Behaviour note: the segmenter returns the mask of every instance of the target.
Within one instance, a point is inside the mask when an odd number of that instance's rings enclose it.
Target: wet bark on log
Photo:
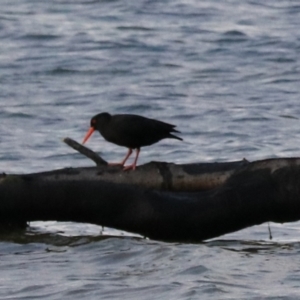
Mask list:
[[[174,191],[196,191],[214,188],[223,184],[237,169],[250,163],[245,159],[241,161],[224,163],[198,163],[178,165],[171,163],[157,162],[153,162],[140,166],[133,172],[123,172],[121,166],[108,166],[108,163],[91,150],[69,138],[65,138],[64,142],[77,151],[86,156],[95,162],[98,167],[90,168],[65,169],[54,172],[37,173],[37,176],[44,180],[62,180],[66,179],[79,180],[100,180],[117,183],[135,185],[146,188],[167,190]]]

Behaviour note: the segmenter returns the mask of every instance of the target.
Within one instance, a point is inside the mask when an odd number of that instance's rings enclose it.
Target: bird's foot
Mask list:
[[[131,164],[133,165],[129,165],[123,168],[123,171],[132,170],[130,169],[135,170],[136,168],[136,164]]]

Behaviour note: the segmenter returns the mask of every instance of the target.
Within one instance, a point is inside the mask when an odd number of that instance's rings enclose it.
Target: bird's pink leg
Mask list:
[[[123,168],[124,171],[132,169],[133,170],[137,169],[136,168],[136,165],[140,151],[140,148],[137,148],[136,151],[136,156],[132,165],[127,166]]]
[[[120,165],[118,166],[124,166],[125,163],[132,153],[133,152],[131,148],[129,148],[127,153],[125,157],[122,161],[121,163],[110,163],[107,165],[112,166]]]

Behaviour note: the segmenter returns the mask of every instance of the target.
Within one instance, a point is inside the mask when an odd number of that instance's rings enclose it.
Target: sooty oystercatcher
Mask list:
[[[173,132],[181,133],[174,129],[176,126],[158,120],[152,119],[137,115],[129,114],[110,115],[109,113],[105,112],[95,115],[90,122],[90,127],[83,141],[83,145],[87,141],[94,131],[98,130],[105,140],[118,145],[126,147],[129,149],[127,154],[121,163],[109,165],[119,165],[123,166],[132,153],[133,149],[136,149],[136,156],[132,165],[124,167],[124,170],[135,169],[141,147],[152,145],[163,139],[168,138],[180,140],[183,139],[172,134]]]

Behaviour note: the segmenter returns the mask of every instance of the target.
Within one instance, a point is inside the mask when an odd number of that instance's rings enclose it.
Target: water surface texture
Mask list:
[[[179,163],[196,162],[233,161],[245,158],[251,161],[264,158],[299,156],[300,118],[300,2],[295,0],[240,1],[236,0],[213,1],[181,0],[147,1],[114,1],[54,0],[45,1],[21,0],[1,0],[0,21],[0,138],[0,171],[10,173],[28,173],[68,167],[89,166],[94,164],[64,144],[61,139],[69,137],[81,142],[89,126],[90,117],[100,112],[140,114],[176,124],[185,142],[167,140],[142,149],[139,164],[155,160]],[[101,227],[85,224],[46,222],[33,222],[26,235],[16,233],[1,236],[0,299],[300,299],[300,265],[299,222],[281,225],[270,223],[274,240],[269,240],[267,223],[199,244],[172,244],[148,240],[107,228],[100,235]],[[106,142],[95,133],[86,145],[99,153],[108,161],[119,161],[128,150]]]

